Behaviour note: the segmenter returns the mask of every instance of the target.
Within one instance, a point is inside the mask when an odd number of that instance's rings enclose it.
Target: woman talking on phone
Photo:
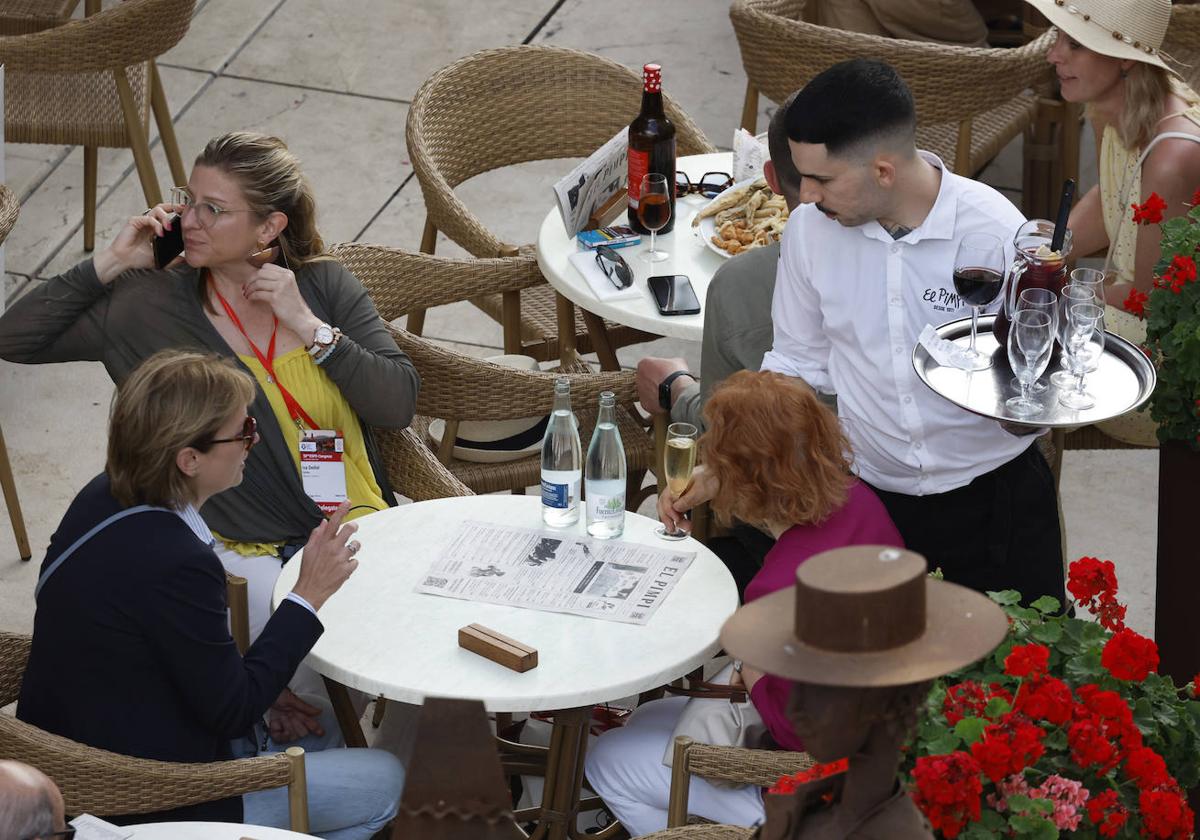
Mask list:
[[[358,279],[323,252],[312,191],[295,158],[279,138],[237,131],[210,141],[197,159],[179,204],[161,204],[130,220],[109,247],[65,273],[41,284],[0,317],[0,358],[19,363],[100,360],[118,385],[142,361],[162,349],[193,348],[235,358],[257,381],[251,410],[263,441],[249,452],[243,483],[206,502],[200,513],[218,538],[217,553],[226,569],[249,580],[251,636],[256,638],[268,618],[270,594],[282,565],[342,496],[350,501],[348,520],[391,504],[392,493],[368,426],[406,428],[413,416],[420,380],[409,358],[397,348]],[[344,453],[341,462],[323,462],[302,480],[300,465],[306,431],[333,433]],[[182,229],[183,254],[156,268],[154,240],[171,234]]]

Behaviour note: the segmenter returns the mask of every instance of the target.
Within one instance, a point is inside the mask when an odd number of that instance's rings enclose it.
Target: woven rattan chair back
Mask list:
[[[148,117],[152,108],[173,180],[180,184],[186,179],[169,109],[154,59],[178,43],[189,27],[196,0],[127,0],[90,16],[26,35],[0,37],[0,61],[5,67],[5,131],[8,142],[84,146],[84,248],[91,251],[94,245],[97,163],[98,147],[131,148],[146,202],[157,205],[162,199],[147,140]]]
[[[754,836],[754,829],[728,825],[691,825],[685,827],[673,828],[643,836],[643,840],[748,840]]]
[[[303,749],[291,748],[287,752],[254,758],[199,764],[181,764],[128,757],[95,748],[44,731],[6,714],[0,714],[0,758],[18,760],[36,767],[55,781],[64,796],[67,814],[91,813],[100,816],[146,813],[192,805],[261,790],[288,786],[293,830],[307,832],[308,822]],[[4,632],[0,634],[0,698],[2,706],[16,699],[29,653],[31,637]]]
[[[700,743],[684,736],[676,736],[668,808],[668,827],[679,827],[686,824],[690,778],[694,775],[705,778],[769,788],[782,776],[796,773],[813,766],[815,762],[807,753],[769,750],[756,750],[726,746],[716,746]]]
[[[917,112],[919,145],[936,153],[959,174],[973,175],[1009,140],[1034,121],[1037,101],[1031,90],[1049,86],[1054,75],[1045,57],[1054,36],[1050,32],[1021,47],[1010,49],[971,48],[888,38],[819,26],[801,19],[806,0],[733,0],[730,12],[748,80],[747,103],[759,91],[777,104],[820,72],[839,61],[862,57],[878,58],[894,67],[911,89]],[[753,117],[757,108],[744,112],[744,119]]]
[[[429,222],[478,258],[502,256],[508,246],[490,232],[455,195],[453,189],[469,178],[501,167],[535,160],[586,157],[631,121],[639,110],[642,85],[640,75],[613,61],[587,52],[551,46],[523,45],[482,51],[459,60],[435,73],[422,85],[409,108],[406,132],[409,154],[425,199]],[[676,126],[678,151],[681,155],[716,151],[699,128],[668,96],[663,96],[667,113]]]

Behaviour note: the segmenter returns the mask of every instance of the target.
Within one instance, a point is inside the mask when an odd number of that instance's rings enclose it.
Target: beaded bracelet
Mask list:
[[[331,355],[338,344],[342,336],[342,332],[335,327],[333,330],[333,340],[323,352],[318,356],[313,358],[316,365],[321,366]]]

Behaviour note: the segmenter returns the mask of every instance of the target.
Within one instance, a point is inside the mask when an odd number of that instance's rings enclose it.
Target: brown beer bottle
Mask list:
[[[630,125],[628,133],[628,225],[645,236],[650,233],[638,216],[639,196],[642,179],[647,173],[662,173],[670,186],[670,219],[657,233],[666,233],[672,230],[675,220],[675,200],[674,189],[676,165],[676,129],[664,112],[661,85],[661,66],[650,62],[643,69],[644,88],[640,112]]]

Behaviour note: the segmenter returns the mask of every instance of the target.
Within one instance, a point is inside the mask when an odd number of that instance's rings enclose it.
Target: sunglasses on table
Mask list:
[[[629,287],[633,280],[633,275],[628,265],[620,254],[610,246],[605,245],[595,248],[596,262],[615,287],[622,290]]]
[[[257,433],[257,423],[254,417],[248,415],[245,420],[240,434],[234,437],[210,439],[201,446],[196,448],[205,448],[220,443],[241,442],[247,451],[254,445]]]
[[[706,197],[711,198],[716,196],[734,184],[733,177],[727,172],[708,172],[703,174],[699,180],[693,184],[687,174],[681,171],[676,171],[675,178],[675,193],[677,197],[682,197],[692,193],[698,193]]]

